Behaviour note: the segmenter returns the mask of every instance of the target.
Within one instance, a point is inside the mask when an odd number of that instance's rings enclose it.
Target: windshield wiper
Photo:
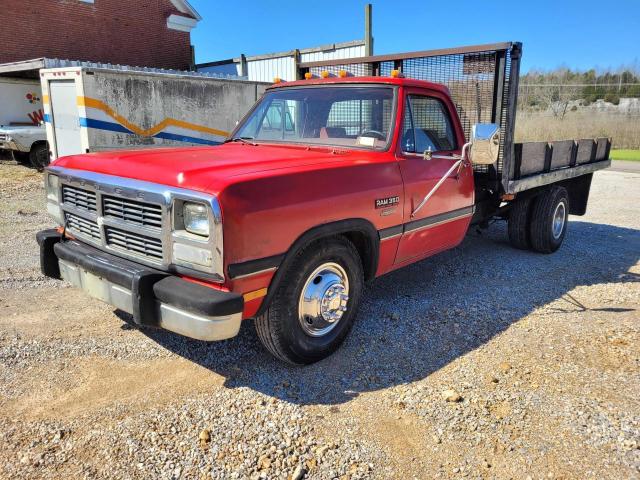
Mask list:
[[[223,143],[236,142],[241,142],[249,145],[256,146],[259,144],[249,141],[254,139],[252,138],[254,137],[234,137],[224,141]]]

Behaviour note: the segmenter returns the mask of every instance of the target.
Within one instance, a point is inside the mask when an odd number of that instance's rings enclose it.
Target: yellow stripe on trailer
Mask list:
[[[144,129],[132,123],[120,115],[102,101],[89,97],[77,96],[77,102],[78,106],[82,106],[97,109],[102,111],[126,128],[139,135],[151,137],[162,131],[167,127],[172,126],[186,129],[225,137],[229,135],[229,132],[216,129],[172,118],[166,118],[161,122],[150,128]]]

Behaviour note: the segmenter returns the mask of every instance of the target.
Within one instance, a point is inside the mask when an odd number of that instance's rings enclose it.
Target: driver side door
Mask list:
[[[435,91],[426,95],[424,89],[407,89],[404,100],[402,134],[397,154],[405,190],[404,215],[404,226],[396,257],[396,264],[410,263],[454,246],[461,242],[470,223],[473,212],[474,195],[473,172],[470,162],[464,162],[460,168],[447,175],[461,153],[464,137],[456,117],[452,115],[454,106],[447,97]],[[434,157],[426,161],[423,155],[425,150],[431,150]],[[415,210],[430,192],[431,196],[420,209]],[[439,181],[444,178],[442,184],[435,189]]]

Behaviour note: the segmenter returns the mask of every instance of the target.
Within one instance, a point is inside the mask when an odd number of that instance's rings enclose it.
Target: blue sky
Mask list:
[[[409,0],[405,1],[377,0],[373,2],[374,53],[378,54],[515,40],[524,42],[523,72],[533,68],[551,69],[561,65],[580,69],[618,67],[625,64],[640,67],[640,0],[548,0],[499,2],[495,1],[441,1]],[[204,18],[192,33],[192,42],[196,48],[196,61],[200,63],[234,57],[242,53],[249,55],[282,51],[362,38],[364,34],[364,2],[343,0],[301,1],[256,1],[222,2],[214,0],[189,0]]]

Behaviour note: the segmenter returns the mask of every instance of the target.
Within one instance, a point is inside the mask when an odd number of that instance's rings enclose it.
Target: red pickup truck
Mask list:
[[[515,246],[547,253],[557,250],[564,238],[569,213],[584,214],[592,172],[609,164],[607,158],[596,158],[600,142],[592,140],[590,160],[581,164],[568,158],[566,167],[553,169],[543,154],[541,170],[524,176],[515,172],[535,163],[535,147],[514,145],[500,118],[471,126],[468,140],[454,99],[445,85],[404,77],[399,68],[386,77],[374,68],[387,58],[357,59],[358,64],[374,66],[370,76],[353,76],[341,67],[333,76],[328,69],[314,75],[313,69],[332,65],[303,65],[305,80],[273,84],[221,146],[94,153],[60,158],[46,170],[47,208],[61,227],[38,233],[43,273],[54,278],[62,278],[132,315],[138,325],[159,327],[200,340],[220,340],[237,335],[242,319],[254,319],[258,336],[268,350],[282,360],[298,364],[311,363],[329,355],[340,345],[354,323],[366,281],[460,244],[471,224],[483,225],[491,218],[509,219],[509,238]],[[504,148],[520,154],[518,164],[506,180],[500,174],[508,169]],[[516,43],[504,48],[513,66]],[[570,151],[575,158],[578,141]]]

